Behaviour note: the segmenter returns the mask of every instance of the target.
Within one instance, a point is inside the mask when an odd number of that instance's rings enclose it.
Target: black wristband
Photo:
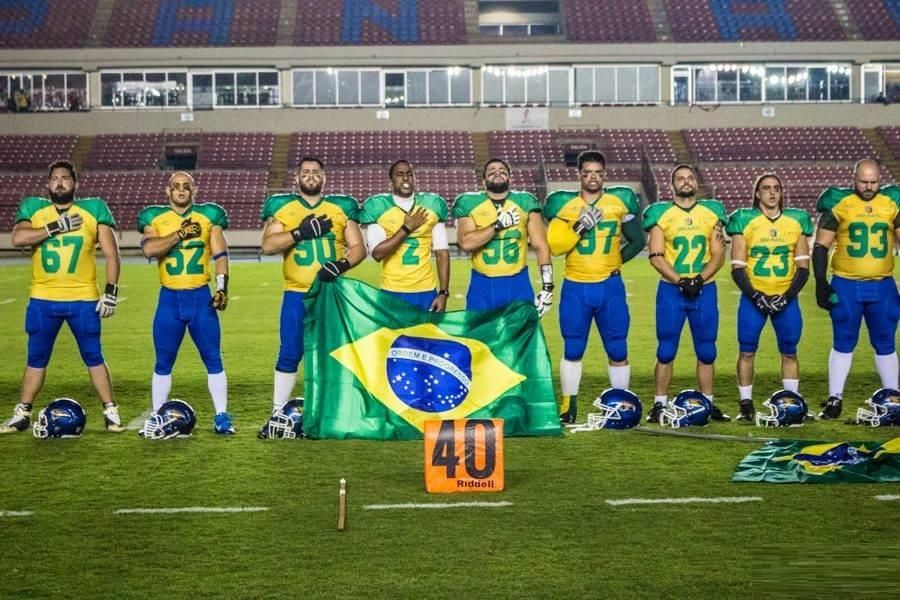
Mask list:
[[[412,231],[409,227],[405,225],[405,223],[401,225],[401,230],[405,232],[407,235],[411,235]]]
[[[449,297],[449,291],[445,289],[440,289],[442,290],[438,290],[437,294]]]
[[[110,283],[106,283],[104,291],[105,295],[112,295],[113,297],[117,297],[118,287],[116,284]]]
[[[651,259],[655,257],[663,257],[665,256],[664,252],[653,252],[655,253],[651,253],[648,255],[648,259]]]

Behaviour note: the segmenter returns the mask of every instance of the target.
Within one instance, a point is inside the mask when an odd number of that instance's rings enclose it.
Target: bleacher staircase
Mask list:
[[[276,45],[281,46],[290,46],[294,43],[293,39],[297,13],[297,4],[296,0],[281,0],[281,5],[278,23],[278,28],[276,41]]]
[[[93,145],[94,137],[92,136],[79,136],[72,151],[71,160],[79,172],[83,171],[85,160],[89,154]]]
[[[482,175],[480,171],[486,162],[491,158],[488,140],[488,134],[485,132],[472,132],[472,140],[475,166],[479,182]]]
[[[658,42],[671,42],[673,38],[671,27],[669,23],[669,18],[663,0],[646,0],[656,33]]]
[[[848,40],[853,40],[860,39],[860,35],[859,30],[847,5],[846,0],[829,0],[838,19],[845,31]]]
[[[111,17],[116,0],[98,0],[97,8],[95,10],[87,38],[85,43],[87,47],[99,47],[103,46]]]
[[[267,184],[268,190],[283,189],[286,174],[294,168],[289,163],[290,152],[292,139],[292,134],[278,134],[275,138],[271,163],[269,169]]]
[[[900,162],[893,155],[891,150],[881,135],[875,129],[863,129],[862,131],[867,140],[871,143],[880,161],[891,173],[894,177],[896,181],[900,181]]]

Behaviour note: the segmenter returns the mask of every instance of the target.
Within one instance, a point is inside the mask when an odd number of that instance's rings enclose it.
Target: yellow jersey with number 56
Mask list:
[[[38,299],[64,301],[96,300],[100,297],[97,282],[95,250],[98,240],[98,231],[100,224],[115,228],[115,221],[105,202],[99,198],[76,199],[67,211],[69,215],[80,215],[84,222],[79,229],[55,236],[32,248],[32,274],[31,297]],[[27,197],[22,200],[15,218],[16,222],[28,221],[37,229],[59,219],[61,214],[51,200],[38,197]]]
[[[500,231],[484,246],[472,254],[472,266],[474,270],[488,277],[511,276],[525,269],[528,249],[528,233],[527,229],[530,212],[540,212],[540,206],[536,197],[529,192],[519,191],[510,191],[499,207],[499,210],[518,210],[520,220],[518,224]],[[453,215],[457,219],[465,217],[471,218],[478,229],[489,226],[498,221],[498,207],[484,191],[460,194],[454,202]]]
[[[835,275],[856,280],[873,280],[892,276],[894,263],[893,250],[894,232],[897,222],[900,203],[900,188],[892,185],[883,187],[871,200],[866,201],[859,197],[853,189],[839,188],[830,188],[823,192],[817,203],[817,211],[821,213],[830,212],[837,221],[837,227],[833,254],[831,260],[832,270]]]
[[[228,224],[226,211],[219,205],[212,203],[195,204],[183,214],[178,214],[169,206],[150,206],[143,209],[137,219],[137,230],[143,234],[147,226],[153,228],[158,236],[163,237],[178,231],[183,221],[189,219],[200,224],[202,233],[199,237],[180,241],[165,255],[158,259],[159,274],[160,282],[164,287],[175,290],[193,289],[207,285],[211,278],[211,255],[210,234],[214,225],[226,230]]]
[[[332,222],[332,230],[320,237],[300,242],[290,247],[284,252],[283,261],[284,290],[306,292],[311,287],[323,263],[342,259],[345,254],[345,242],[344,231],[349,221],[359,222],[359,209],[357,201],[353,197],[342,195],[325,195],[316,205],[310,205],[302,196],[295,194],[277,194],[268,198],[262,209],[262,220],[274,219],[283,225],[285,231],[290,231],[298,227],[303,219],[310,215],[329,218]]]
[[[727,224],[727,218],[723,204],[716,200],[699,200],[687,210],[670,201],[653,203],[645,209],[643,216],[644,229],[648,231],[658,225],[663,231],[665,239],[665,258],[681,277],[692,277],[700,274],[711,257],[710,250],[715,228],[720,223]]]

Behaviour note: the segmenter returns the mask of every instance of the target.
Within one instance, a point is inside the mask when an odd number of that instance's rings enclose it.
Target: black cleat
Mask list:
[[[665,405],[661,403],[654,403],[653,407],[650,410],[646,418],[646,423],[651,423],[660,424],[660,417]]]
[[[260,429],[257,434],[258,439],[269,439],[269,421],[266,421]]]
[[[825,402],[824,409],[819,415],[819,419],[826,420],[837,419],[840,415],[842,411],[842,399],[832,396]]]
[[[566,412],[559,415],[559,421],[561,425],[575,424],[575,418],[570,412]]]
[[[731,417],[728,415],[723,413],[717,406],[713,404],[710,416],[711,420],[725,422],[731,421]]]
[[[735,421],[746,421],[752,423],[755,418],[755,410],[752,399],[742,399],[739,403],[739,408],[740,412]]]

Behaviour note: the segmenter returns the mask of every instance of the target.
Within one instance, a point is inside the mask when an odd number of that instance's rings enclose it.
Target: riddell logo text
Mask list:
[[[457,488],[495,488],[495,481],[484,481],[470,480],[472,481],[457,480]]]

